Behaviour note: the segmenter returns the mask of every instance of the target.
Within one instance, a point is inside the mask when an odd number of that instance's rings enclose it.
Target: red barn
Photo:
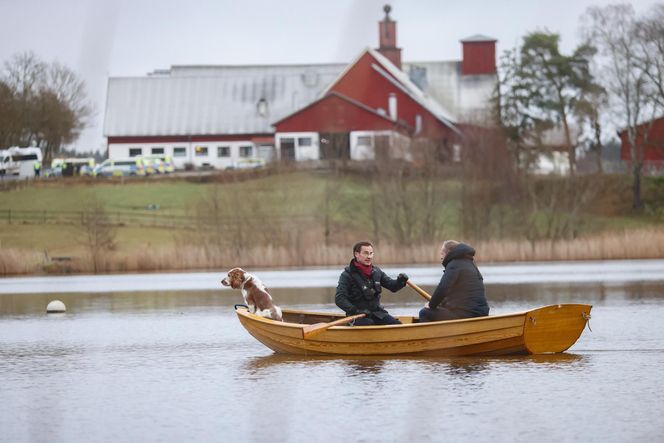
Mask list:
[[[419,160],[411,149],[412,145],[433,146],[437,155],[450,160],[459,159],[459,122],[481,121],[489,111],[489,100],[496,84],[495,39],[477,35],[461,41],[464,60],[402,62],[401,51],[397,44],[397,22],[391,19],[386,5],[384,18],[379,23],[379,48],[363,50],[351,64],[247,65],[180,65],[139,77],[115,77],[109,79],[105,112],[104,133],[108,139],[109,158],[117,159],[152,154],[172,156],[176,167],[211,167],[221,169],[238,166],[245,159],[262,158],[267,161],[278,160],[374,159],[384,157]]]
[[[452,119],[443,108],[423,94],[402,71],[377,51],[367,48],[354,62],[350,64],[326,90],[319,100],[274,123],[277,152],[281,159],[306,160],[345,158],[357,160],[376,158],[376,154],[399,158],[410,158],[408,147],[410,138],[420,137],[435,140],[441,144],[451,146],[460,133]]]
[[[643,159],[646,167],[660,169],[664,164],[664,116],[650,122],[637,126],[637,133],[635,159]],[[630,147],[627,130],[619,131],[619,136],[621,140],[621,160],[628,162],[632,162],[632,155],[630,151]]]

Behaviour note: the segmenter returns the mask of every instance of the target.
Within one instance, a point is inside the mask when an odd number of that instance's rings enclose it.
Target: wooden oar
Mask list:
[[[309,339],[325,331],[329,328],[333,326],[342,325],[346,324],[356,319],[361,318],[366,316],[366,314],[359,314],[350,316],[327,323],[319,323],[305,326],[303,330],[303,339]]]
[[[430,295],[425,291],[415,284],[409,280],[408,279],[407,284],[408,285],[424,298],[429,301],[431,300],[431,295]]]

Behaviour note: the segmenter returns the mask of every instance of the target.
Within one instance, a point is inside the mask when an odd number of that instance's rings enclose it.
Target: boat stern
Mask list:
[[[557,353],[565,351],[577,341],[590,318],[591,305],[579,304],[559,304],[528,311],[525,318],[524,331],[524,343],[527,350],[530,354]]]

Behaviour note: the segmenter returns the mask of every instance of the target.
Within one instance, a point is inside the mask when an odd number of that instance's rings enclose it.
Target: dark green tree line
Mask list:
[[[563,147],[567,154],[570,175],[574,176],[576,169],[576,152],[580,141],[581,127],[583,123],[581,116],[592,116],[596,114],[597,97],[603,93],[603,89],[596,82],[590,71],[590,62],[595,53],[595,48],[586,44],[580,46],[570,55],[562,54],[559,49],[559,34],[544,32],[534,32],[524,36],[522,46],[506,53],[501,60],[501,74],[497,100],[499,123],[504,128],[523,167],[527,168],[543,150],[547,149],[545,137],[557,130],[561,131],[563,138],[557,145]]]

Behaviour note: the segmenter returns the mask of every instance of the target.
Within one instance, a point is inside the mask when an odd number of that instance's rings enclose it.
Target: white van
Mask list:
[[[42,163],[42,153],[40,148],[34,147],[28,147],[24,148],[16,147],[10,147],[10,148],[1,152],[0,153],[2,157],[0,160],[0,174],[18,176],[21,178],[29,178],[35,176],[34,164],[38,162]]]

